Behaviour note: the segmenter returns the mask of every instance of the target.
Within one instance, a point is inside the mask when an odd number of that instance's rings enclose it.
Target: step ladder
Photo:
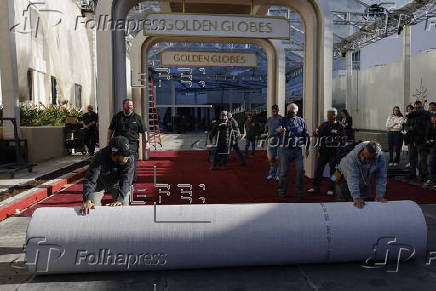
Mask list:
[[[154,83],[152,79],[149,81],[148,90],[148,110],[148,141],[149,145],[154,147],[155,151],[158,146],[162,147],[161,135],[159,121],[159,116],[156,101],[156,96]]]

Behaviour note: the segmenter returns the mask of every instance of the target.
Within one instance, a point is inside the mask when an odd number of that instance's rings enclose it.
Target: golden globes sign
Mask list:
[[[161,53],[161,66],[200,66],[211,67],[215,66],[226,67],[257,67],[257,59],[255,53],[245,53],[223,52],[213,52],[191,51],[165,51]]]
[[[144,22],[144,35],[157,36],[167,35],[174,36],[191,36],[214,37],[260,38],[275,39],[290,39],[290,26],[287,18],[277,17],[247,17],[219,15],[178,14],[171,14],[157,13],[146,15]]]

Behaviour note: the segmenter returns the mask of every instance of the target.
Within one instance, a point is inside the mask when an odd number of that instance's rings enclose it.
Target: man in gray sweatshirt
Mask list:
[[[366,141],[359,144],[341,160],[338,169],[341,174],[337,181],[337,201],[345,201],[352,197],[354,206],[362,209],[364,205],[364,200],[370,199],[371,183],[371,179],[375,176],[376,184],[376,196],[375,200],[379,202],[384,202],[388,201],[384,197],[386,192],[387,176],[387,171],[386,162],[383,154],[380,145],[375,142]]]

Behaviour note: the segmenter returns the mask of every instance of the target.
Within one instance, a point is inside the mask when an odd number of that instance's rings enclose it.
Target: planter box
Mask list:
[[[35,163],[48,160],[53,158],[57,158],[68,155],[64,146],[64,126],[42,126],[40,127],[21,127],[22,138],[27,140],[28,148],[28,154],[29,162]]]

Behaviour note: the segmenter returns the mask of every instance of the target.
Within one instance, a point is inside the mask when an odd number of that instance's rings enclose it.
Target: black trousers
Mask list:
[[[139,151],[138,153],[139,145],[139,141],[137,141],[129,144],[130,150],[134,158],[134,163],[135,167],[134,174],[133,182],[134,184],[137,180],[137,162],[139,159]]]
[[[427,156],[429,153],[429,149],[424,145],[417,145],[413,143],[409,145],[409,157],[410,165],[409,172],[410,176],[416,176],[416,168],[420,169],[419,170],[419,176],[424,180],[426,179],[428,174],[427,163]]]
[[[319,192],[321,184],[322,176],[326,165],[328,162],[330,169],[330,176],[332,176],[335,172],[338,161],[337,155],[335,153],[321,152],[320,151],[319,156],[317,162],[317,166],[316,168],[313,188],[315,189],[315,192]],[[329,179],[329,183],[328,190],[329,190],[333,191],[335,187],[335,183]]]
[[[401,150],[403,142],[403,138],[401,132],[399,131],[388,131],[388,136],[389,152],[390,158],[389,162],[394,163],[399,163],[400,161]],[[394,160],[394,151],[396,155]]]
[[[213,151],[212,158],[212,166],[215,167],[219,165],[220,166],[224,167],[227,165],[228,159],[228,150],[227,146],[222,145],[218,145],[218,147]]]
[[[84,142],[88,149],[88,151],[90,155],[94,155],[95,151],[96,139],[96,129],[95,127],[93,128],[85,128],[84,131]]]

